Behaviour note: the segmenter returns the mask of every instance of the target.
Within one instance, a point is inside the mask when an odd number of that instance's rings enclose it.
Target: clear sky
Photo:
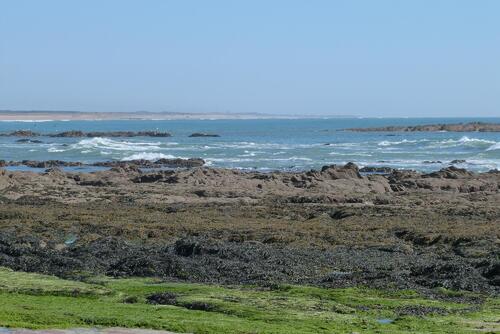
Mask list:
[[[131,1],[119,0],[32,0],[0,0],[0,109],[111,111],[251,112],[293,114],[347,114],[365,116],[500,116],[500,1],[494,0],[392,0],[337,0],[282,0],[226,0]]]

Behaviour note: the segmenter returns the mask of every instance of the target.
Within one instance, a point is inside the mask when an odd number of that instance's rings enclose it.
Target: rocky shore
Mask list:
[[[88,164],[80,162],[56,160],[52,160],[38,161],[34,160],[10,161],[0,160],[0,167],[17,166],[24,166],[34,168],[70,167],[107,167],[111,168],[116,167],[122,167],[128,169],[151,168],[184,168],[199,167],[205,165],[205,160],[198,158],[192,158],[186,159],[178,158],[170,159],[162,158],[154,161],[141,159],[137,160],[117,161],[109,161],[97,162]]]
[[[0,133],[0,136],[23,137],[34,137],[43,136],[59,138],[63,138],[70,137],[68,138],[81,137],[171,137],[171,134],[166,132],[150,131],[140,131],[136,132],[132,131],[98,131],[86,132],[78,130],[74,130],[55,133],[41,134],[43,133],[34,132],[30,130],[16,130],[16,131],[5,133]]]
[[[500,294],[500,193],[500,172],[475,173],[452,166],[429,174],[408,171],[388,171],[383,175],[363,175],[355,164],[328,166],[313,171],[263,173],[201,167],[177,170],[142,171],[133,164],[121,162],[109,170],[90,173],[65,172],[54,166],[41,173],[0,170],[0,265],[19,270],[46,273],[75,278],[85,273],[119,276],[154,276],[198,282],[272,284],[281,282],[311,284],[330,287],[368,285],[372,287],[410,288],[429,292],[438,287],[482,292],[494,295]]]
[[[457,132],[500,132],[500,124],[496,123],[474,122],[469,123],[449,124],[434,124],[426,125],[404,126],[392,126],[378,127],[358,128],[354,128],[346,129],[347,131],[360,132],[436,132],[440,131]]]

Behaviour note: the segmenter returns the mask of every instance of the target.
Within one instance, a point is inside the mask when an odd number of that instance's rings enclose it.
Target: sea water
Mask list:
[[[469,119],[463,118],[319,118],[311,119],[204,120],[146,120],[88,121],[0,122],[0,132],[6,133],[16,130],[30,130],[41,133],[54,133],[71,130],[94,131],[137,131],[152,130],[169,132],[173,137],[161,138],[148,137],[118,138],[97,137],[93,138],[70,138],[36,137],[43,143],[18,143],[19,137],[0,136],[0,159],[17,161],[24,160],[45,160],[54,159],[90,163],[99,161],[143,159],[154,160],[161,158],[203,158],[209,166],[267,171],[276,170],[300,170],[317,169],[324,165],[353,162],[361,166],[387,166],[395,168],[425,171],[437,170],[447,166],[454,160],[465,160],[455,166],[477,171],[484,171],[500,168],[500,133],[466,132],[354,132],[342,130],[354,127],[376,127],[392,125],[405,125],[451,123],[478,121],[500,123],[500,118]],[[188,137],[193,132],[203,132],[217,134],[221,137]]]

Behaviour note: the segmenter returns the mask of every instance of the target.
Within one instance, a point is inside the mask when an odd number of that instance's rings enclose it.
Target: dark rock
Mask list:
[[[67,131],[59,133],[48,135],[51,137],[84,137],[85,135],[83,131],[71,130],[72,131]]]
[[[34,168],[41,168],[62,167],[69,167],[82,166],[82,162],[71,162],[58,160],[36,161],[28,160],[24,160],[20,163],[23,165]]]
[[[198,158],[180,159],[182,158],[168,159],[163,158],[155,161],[145,160],[144,159],[138,160],[116,161],[97,162],[92,164],[93,166],[108,167],[118,167],[127,168],[133,166],[140,168],[188,168],[204,166],[205,162],[203,159]]]
[[[201,133],[192,133],[192,134],[188,136],[191,137],[219,137],[221,136],[217,134]]]
[[[329,212],[328,215],[333,219],[338,220],[350,217],[356,215],[355,212],[352,211],[348,209],[343,208],[339,208]]]
[[[213,305],[205,302],[193,301],[194,302],[184,303],[180,305],[190,310],[209,311],[207,312],[213,311],[217,308]]]
[[[354,128],[346,129],[347,131],[362,132],[432,132],[442,131],[457,132],[500,132],[500,124],[496,123],[474,122],[468,122],[470,123],[448,124],[435,124],[427,125],[405,126],[388,126],[384,127],[362,128]]]
[[[169,292],[162,292],[158,293],[152,294],[146,297],[146,299],[149,304],[158,305],[176,305],[177,303],[177,296],[175,293]]]
[[[36,140],[25,138],[21,139],[15,141],[18,143],[34,143],[39,144],[37,143],[42,143],[44,142],[40,140]]]
[[[355,164],[350,162],[343,166],[334,165],[326,166],[322,166],[321,173],[328,176],[328,178],[335,180],[336,179],[362,178],[362,176],[360,175],[358,166]]]
[[[386,167],[382,166],[383,167],[371,166],[367,166],[360,169],[359,168],[359,172],[364,173],[368,173],[385,174],[389,174],[393,172],[394,170],[394,169],[390,167]]]
[[[49,134],[50,137],[141,137],[139,136],[148,137],[171,137],[171,134],[166,132],[150,131],[141,131],[137,132],[129,131],[116,131],[96,132],[85,132],[78,130],[67,131],[53,134]]]
[[[33,137],[38,136],[41,134],[32,131],[30,130],[18,130],[5,134],[6,133],[0,135],[2,136],[6,136],[23,137]]]
[[[469,177],[473,175],[474,174],[464,169],[459,168],[452,166],[441,169],[441,170],[438,171],[423,175],[422,177],[440,178],[451,179],[457,179]]]

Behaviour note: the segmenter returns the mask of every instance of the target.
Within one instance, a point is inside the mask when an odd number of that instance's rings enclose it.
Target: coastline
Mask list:
[[[37,122],[60,121],[100,121],[123,120],[135,121],[146,120],[243,120],[268,119],[276,119],[329,118],[354,118],[357,116],[334,115],[330,116],[320,115],[309,115],[305,117],[294,115],[264,114],[256,113],[188,113],[166,112],[83,112],[33,111],[0,111],[0,122]]]

